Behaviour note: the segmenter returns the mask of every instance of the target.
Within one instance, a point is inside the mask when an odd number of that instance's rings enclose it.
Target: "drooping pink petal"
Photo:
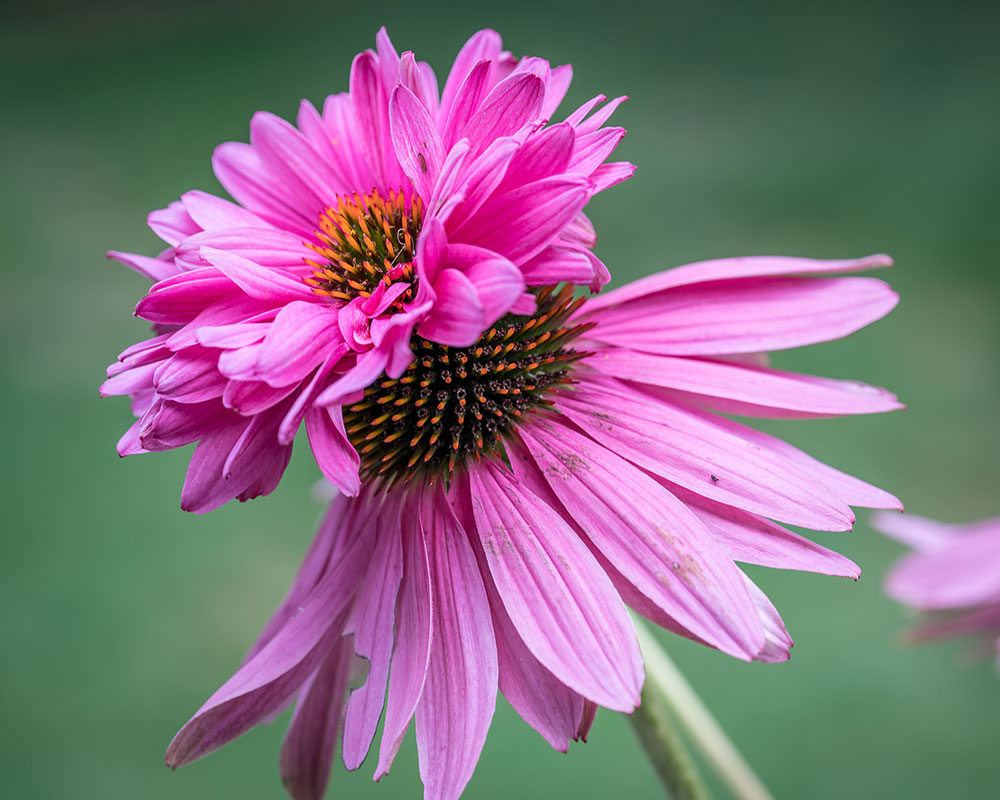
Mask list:
[[[204,756],[244,733],[286,702],[288,698],[319,665],[340,635],[349,602],[354,594],[360,561],[367,551],[365,543],[357,537],[329,569],[297,612],[266,645],[210,697],[174,738],[167,750],[165,760],[170,767],[175,768]]]
[[[434,633],[424,690],[416,710],[416,736],[420,771],[427,799],[456,800],[469,780],[475,767],[494,713],[497,689],[497,651],[487,597],[475,555],[441,488],[436,493],[423,500],[420,510],[421,530],[426,539],[430,566]]]
[[[725,550],[719,547],[703,524],[682,503],[653,480],[589,438],[553,420],[540,420],[518,431],[527,451],[513,449],[510,460],[519,467],[532,460],[565,508],[598,550],[643,594],[694,635],[729,654],[750,660],[763,646],[763,632],[740,573]],[[616,482],[629,487],[627,492],[608,491]]]
[[[637,703],[642,680],[642,665],[633,627],[611,582],[582,542],[557,513],[516,485],[496,467],[486,461],[470,475],[476,525],[492,578],[517,631],[532,654],[563,683],[593,701],[615,710],[630,711]]]
[[[423,692],[431,656],[434,616],[430,569],[426,546],[413,505],[406,502],[400,515],[404,562],[404,575],[400,588],[395,620],[396,624],[386,703],[385,718],[377,768],[374,776],[377,781],[387,773],[401,745]]]
[[[355,537],[354,526],[363,524],[364,520],[357,521],[358,504],[348,504],[346,497],[342,495],[335,495],[305,556],[287,592],[243,660],[243,664],[248,663],[261,651],[300,609],[322,578],[335,553],[346,547]]]
[[[671,490],[701,521],[735,561],[780,569],[801,570],[856,579],[860,576],[860,568],[849,559],[810,540],[757,515],[706,498],[677,486],[672,486]]]
[[[711,499],[789,523],[824,530],[848,530],[855,518],[847,506],[817,480],[812,479],[787,461],[726,430],[720,418],[677,405],[670,405],[652,400],[615,379],[586,376],[571,392],[560,393],[556,407],[595,439],[642,468]]]
[[[479,262],[465,269],[462,274],[473,284],[477,298],[483,309],[483,329],[487,328],[497,321],[500,317],[509,311],[525,290],[525,281],[520,271],[510,262],[500,257]]]
[[[279,267],[300,273],[303,278],[312,272],[304,263],[304,259],[315,256],[303,243],[300,235],[267,227],[233,227],[221,230],[199,233],[185,239],[176,249],[176,261],[179,267],[190,270],[211,266],[210,262],[202,256],[202,248],[206,247],[235,253],[263,267]]]
[[[390,664],[398,592],[403,572],[403,562],[399,503],[388,498],[376,521],[371,559],[346,631],[354,634],[354,651],[369,662],[368,674],[364,684],[352,691],[348,699],[344,725],[343,761],[349,771],[358,768],[367,755],[383,709]]]
[[[298,703],[283,741],[279,759],[279,770],[284,787],[293,800],[322,800],[328,781],[331,764],[340,729],[343,705],[353,654],[349,638],[344,637],[335,643],[312,677],[303,686]]]

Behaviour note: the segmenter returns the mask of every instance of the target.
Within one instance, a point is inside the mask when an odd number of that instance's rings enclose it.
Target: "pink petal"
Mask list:
[[[916,550],[923,552],[934,552],[942,549],[953,541],[956,534],[962,530],[963,526],[945,523],[911,514],[903,514],[888,512],[877,512],[871,515],[870,523],[873,528]]]
[[[613,162],[599,165],[590,175],[594,194],[599,193],[632,177],[636,170],[636,166],[628,162]]]
[[[360,486],[359,468],[360,459],[356,451],[347,438],[342,419],[342,413],[339,406],[325,407],[315,406],[308,409],[305,414],[306,429],[312,451],[319,467],[325,477],[346,495],[357,496]]]
[[[440,118],[447,119],[456,95],[472,69],[476,65],[483,60],[494,61],[499,57],[502,47],[502,41],[500,35],[492,30],[481,30],[476,33],[467,41],[458,54],[450,71],[441,95]]]
[[[861,569],[849,559],[810,540],[786,529],[764,518],[725,504],[715,502],[674,485],[671,490],[702,522],[733,559],[740,562],[780,569],[799,570],[858,579]]]
[[[163,280],[174,275],[179,271],[172,258],[155,258],[117,251],[108,251],[107,256],[125,265],[154,282]]]
[[[206,247],[233,252],[263,267],[280,267],[298,272],[304,277],[312,273],[303,260],[315,258],[315,254],[303,245],[301,236],[288,232],[260,226],[260,221],[257,227],[237,227],[196,234],[186,239],[178,246],[176,258],[178,265],[188,270],[210,266],[210,262],[202,256],[202,248]]]
[[[516,264],[526,261],[544,249],[573,219],[582,210],[590,195],[590,186],[585,178],[569,176],[544,179],[492,198],[482,207],[474,218],[453,233],[451,240],[468,242],[497,252]]]
[[[572,152],[566,171],[590,176],[603,163],[614,150],[625,134],[625,128],[607,128],[588,134],[578,135],[575,140]]]
[[[387,498],[387,504],[378,517],[374,532],[371,559],[346,631],[354,634],[354,651],[369,662],[368,675],[363,685],[353,690],[348,699],[344,727],[343,761],[349,771],[358,768],[367,755],[383,709],[391,656],[397,598],[403,570],[399,517],[400,505]]]
[[[613,113],[624,101],[628,100],[628,96],[620,96],[611,100],[599,110],[586,119],[577,123],[576,126],[579,134],[587,134],[597,131],[610,117]],[[600,100],[604,100],[603,95]]]
[[[263,163],[281,182],[284,197],[288,198],[288,203],[306,217],[333,203],[335,198],[347,189],[341,182],[337,174],[316,151],[303,134],[285,120],[266,112],[256,112],[250,123],[251,141]]]
[[[243,660],[244,665],[253,659],[296,614],[322,579],[333,555],[349,544],[356,535],[354,531],[356,515],[360,502],[349,503],[343,495],[337,495],[333,499],[303,560],[287,592]]]
[[[315,402],[318,406],[339,405],[348,398],[369,386],[384,370],[390,355],[382,349],[372,349],[359,356],[356,364],[346,372],[318,396]]]
[[[870,278],[756,278],[680,287],[600,312],[597,327],[588,332],[588,338],[641,351],[666,355],[713,355],[786,349],[836,339],[854,332],[887,314],[898,303],[898,297],[886,283]]]
[[[550,487],[585,534],[627,580],[677,622],[699,638],[732,655],[749,659],[763,647],[763,633],[752,601],[744,587],[742,576],[725,550],[717,546],[710,533],[685,505],[653,480],[595,442],[564,425],[540,420],[518,430],[527,450],[510,454],[520,471],[527,459],[517,460],[528,453]]]
[[[494,258],[479,262],[465,269],[463,274],[473,284],[477,298],[483,309],[483,331],[509,311],[525,290],[525,281],[517,267],[505,259]]]
[[[433,613],[430,569],[425,542],[416,517],[417,511],[411,507],[405,507],[400,517],[404,554],[404,574],[400,589],[395,621],[395,636],[386,702],[385,718],[377,768],[374,776],[377,781],[387,773],[404,738],[423,691],[431,656],[433,628]]]
[[[466,138],[470,140],[472,155],[479,155],[493,140],[513,134],[525,124],[538,118],[544,94],[544,83],[537,77],[530,74],[513,75],[499,83],[482,102],[477,110],[455,139]]]
[[[574,131],[570,125],[564,123],[547,127],[531,137],[518,149],[511,161],[497,192],[508,192],[522,185],[570,171],[578,172],[580,170],[567,170],[574,147]]]
[[[541,111],[541,116],[547,119],[551,118],[565,97],[573,78],[572,66],[567,64],[558,66],[552,69],[549,84]]]
[[[273,638],[208,700],[174,738],[166,752],[166,763],[173,768],[189,763],[211,752],[244,733],[285,703],[289,697],[318,666],[339,636],[347,611],[347,605],[354,592],[360,563],[366,551],[366,544],[358,537],[329,569],[298,611]]]
[[[498,671],[496,646],[486,593],[475,556],[465,532],[458,523],[442,491],[438,489],[436,496],[421,503],[421,528],[426,539],[430,566],[434,633],[424,690],[416,712],[416,734],[419,763],[426,798],[457,799],[474,771],[495,710]]]
[[[442,135],[444,147],[449,148],[463,138],[459,135],[464,131],[472,117],[480,107],[490,89],[491,62],[483,60],[474,65],[465,77],[451,103],[446,107],[442,106],[442,119],[446,120]]]
[[[153,381],[158,393],[162,398],[184,403],[197,403],[220,397],[224,392],[227,380],[217,369],[218,351],[196,346],[182,350],[158,366],[153,376]]]
[[[727,413],[767,417],[790,417],[877,413],[902,408],[895,396],[886,390],[851,381],[840,381],[718,361],[647,354],[618,348],[605,348],[586,360],[588,365],[604,373],[615,377],[675,390],[680,399]]]
[[[307,284],[278,270],[260,266],[240,256],[218,249],[203,247],[201,253],[204,258],[217,267],[244,292],[253,299],[276,302],[290,302],[296,300],[306,300],[317,302],[319,298]]]
[[[461,272],[453,269],[444,269],[433,286],[438,300],[424,319],[417,325],[420,336],[445,345],[463,347],[473,344],[484,330],[486,323],[485,310],[472,281]]]
[[[895,565],[886,580],[886,591],[893,598],[922,610],[960,608],[1000,600],[1000,571],[996,565],[1000,563],[1000,528],[988,527],[957,534],[949,544],[939,550],[928,553],[915,552],[907,555]]]
[[[637,703],[644,674],[632,623],[613,585],[583,543],[558,514],[487,461],[482,463],[470,475],[475,520],[489,569],[505,608],[522,639],[534,656],[562,682],[588,699],[615,710],[631,711]]]
[[[822,260],[777,256],[739,257],[698,262],[678,267],[648,276],[588,301],[585,312],[590,313],[625,302],[669,289],[701,283],[752,277],[764,277],[794,274],[816,274],[854,272],[892,265],[892,259],[882,253],[859,259],[843,260]]]
[[[221,229],[234,228],[268,228],[272,226],[252,212],[236,204],[205,192],[195,190],[187,192],[181,196],[181,202],[192,220],[205,232],[213,232]]]
[[[288,201],[281,183],[262,163],[254,148],[244,143],[227,142],[216,148],[212,160],[214,172],[222,185],[240,204],[268,222],[307,237],[314,231],[316,220],[314,215],[305,215]]]
[[[353,655],[349,639],[343,638],[336,642],[315,673],[303,687],[299,701],[283,741],[279,759],[279,770],[284,788],[293,800],[322,800],[328,781],[331,764],[339,733],[342,712]]]
[[[166,324],[185,324],[192,321],[207,308],[222,300],[239,297],[239,289],[229,278],[213,267],[180,273],[160,281],[152,287],[147,295],[140,300],[136,307],[135,314],[153,323]]]
[[[399,163],[419,195],[427,201],[431,198],[444,161],[444,151],[435,125],[426,107],[407,87],[400,85],[393,90],[389,106],[389,117],[394,149]]]
[[[387,99],[380,84],[377,59],[370,51],[358,55],[353,61],[350,78],[350,97],[360,139],[365,145],[364,153],[368,164],[377,182],[377,187],[387,191],[392,177],[398,169],[393,155],[386,104]]]
[[[556,407],[591,436],[640,467],[713,500],[790,523],[821,530],[847,530],[855,519],[849,508],[830,493],[822,484],[803,475],[793,464],[726,430],[724,420],[676,405],[653,401],[614,379],[588,377],[577,384],[574,391],[560,394]]]
[[[200,231],[200,227],[193,221],[180,201],[174,201],[166,208],[153,211],[148,215],[147,220],[148,225],[159,237],[172,246],[179,244],[183,239]]]
[[[502,179],[518,147],[518,141],[512,137],[505,137],[495,141],[467,167],[467,171],[458,184],[455,199],[461,201],[455,203],[447,219],[447,226],[449,231],[459,230],[465,222],[471,219],[493,193]]]
[[[580,285],[589,284],[594,276],[593,267],[586,253],[571,248],[556,246],[548,246],[520,266],[526,285],[541,286],[564,281]]]
[[[262,380],[275,387],[285,386],[302,380],[334,352],[347,353],[338,324],[336,308],[309,302],[294,301],[281,308],[258,351],[253,367],[246,375],[231,376],[246,380]]]

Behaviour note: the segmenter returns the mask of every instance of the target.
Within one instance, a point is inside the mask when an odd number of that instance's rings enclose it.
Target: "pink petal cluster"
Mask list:
[[[912,551],[897,562],[887,577],[885,587],[889,596],[924,613],[925,618],[911,633],[912,640],[919,641],[967,635],[983,636],[1000,658],[1000,517],[965,525],[947,524],[916,516],[880,513],[873,516],[872,523],[875,528],[911,547]]]
[[[783,441],[713,412],[766,417],[815,417],[888,411],[900,407],[893,394],[870,386],[779,371],[766,366],[762,353],[844,337],[886,314],[898,300],[883,281],[837,274],[888,265],[888,257],[874,256],[850,262],[771,257],[724,259],[672,269],[584,302],[574,318],[589,325],[575,345],[589,354],[573,367],[573,384],[554,391],[551,405],[525,417],[503,441],[506,459],[486,458],[456,468],[450,483],[366,484],[355,498],[337,496],[290,590],[238,672],[213,695],[176,736],[167,753],[168,764],[179,766],[212,751],[297,700],[279,762],[285,785],[296,800],[321,797],[339,738],[346,767],[360,767],[383,720],[374,777],[385,775],[413,719],[421,773],[427,798],[456,798],[471,778],[493,716],[498,689],[528,723],[559,751],[588,733],[597,705],[629,713],[639,702],[644,666],[626,605],[660,626],[744,660],[784,661],[792,642],[776,609],[736,562],[858,578],[853,562],[784,527],[783,523],[824,531],[848,531],[855,520],[850,505],[900,509],[896,497],[813,459]],[[346,689],[356,655],[368,663],[367,677],[358,689]]]
[[[138,420],[118,443],[120,455],[169,449],[197,442],[182,493],[182,507],[197,513],[273,491],[289,460],[293,439],[304,421],[314,455],[324,475],[349,496],[359,492],[356,455],[344,436],[340,407],[382,373],[397,377],[412,360],[411,335],[452,346],[467,346],[505,313],[530,313],[535,306],[530,287],[567,281],[600,290],[609,272],[591,251],[596,236],[582,209],[593,195],[633,174],[632,164],[606,161],[625,131],[603,125],[622,99],[593,98],[557,124],[547,124],[569,88],[573,70],[536,58],[513,58],[494,31],[480,31],[463,46],[440,92],[432,69],[408,52],[399,57],[384,29],[376,36],[377,46],[353,59],[349,92],[328,96],[321,112],[304,100],[294,126],[268,113],[257,113],[250,124],[250,144],[227,142],[214,152],[214,173],[236,203],[196,190],[149,216],[149,225],[170,247],[155,258],[119,252],[109,254],[155,282],[135,310],[160,334],[124,350],[101,389],[103,395],[131,395]]]

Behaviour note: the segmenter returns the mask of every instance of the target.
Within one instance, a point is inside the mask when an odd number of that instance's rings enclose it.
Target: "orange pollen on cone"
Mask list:
[[[422,222],[423,207],[419,197],[414,196],[408,201],[401,192],[391,191],[387,199],[374,189],[369,193],[338,197],[335,206],[329,206],[320,214],[315,242],[303,243],[317,255],[317,259],[305,259],[305,263],[313,269],[313,274],[303,280],[318,294],[346,303],[357,297],[368,298],[382,282],[387,286],[400,282],[408,282],[411,287],[395,301],[394,306],[401,306],[415,296],[415,276],[413,264],[416,242]]]

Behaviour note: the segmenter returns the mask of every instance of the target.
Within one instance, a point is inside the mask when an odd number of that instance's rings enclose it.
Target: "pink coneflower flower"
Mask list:
[[[449,347],[415,336],[415,361],[399,376],[382,375],[344,409],[345,434],[360,454],[363,483],[357,498],[337,496],[288,594],[240,668],[178,733],[166,755],[174,768],[211,752],[298,698],[279,762],[290,795],[300,800],[322,796],[338,737],[348,769],[361,766],[384,719],[374,778],[386,774],[413,717],[426,798],[455,798],[470,779],[491,722],[498,688],[525,720],[559,751],[587,733],[598,705],[627,713],[635,708],[643,681],[643,663],[626,604],[660,626],[744,660],[786,660],[792,643],[775,608],[735,562],[858,577],[856,564],[778,524],[833,531],[850,530],[854,520],[850,505],[899,509],[894,496],[814,460],[791,445],[713,412],[768,417],[806,417],[881,412],[900,407],[892,394],[870,386],[778,371],[763,365],[762,352],[840,338],[884,316],[898,300],[887,284],[871,278],[833,277],[835,273],[887,265],[889,258],[876,256],[851,262],[765,257],[703,262],[655,275],[594,299],[574,299],[571,287],[538,291],[533,315],[507,315],[468,347]],[[346,690],[356,655],[368,662],[367,677],[359,689]]]
[[[881,513],[873,516],[872,524],[877,529],[914,549],[899,561],[887,576],[885,588],[889,596],[924,613],[924,620],[909,634],[913,642],[966,635],[977,635],[986,639],[993,650],[1000,656],[1000,517],[964,525],[947,524],[920,517]]]
[[[596,236],[582,209],[593,195],[633,174],[631,164],[605,162],[625,132],[603,124],[624,97],[603,105],[598,95],[556,124],[547,124],[569,88],[572,70],[537,58],[516,59],[502,49],[500,35],[488,30],[473,35],[460,52],[440,93],[432,69],[409,53],[398,56],[383,28],[376,37],[377,49],[357,55],[351,68],[350,92],[328,96],[321,113],[304,100],[295,126],[265,112],[253,116],[249,144],[226,142],[214,152],[214,173],[236,203],[196,190],[149,216],[149,225],[170,247],[155,258],[113,251],[110,255],[156,282],[135,309],[160,334],[124,350],[102,388],[103,395],[132,395],[138,420],[118,443],[120,455],[168,449],[197,442],[182,493],[182,507],[202,513],[235,498],[245,500],[274,490],[289,460],[293,438],[304,420],[314,455],[325,476],[347,494],[358,493],[357,460],[345,437],[340,406],[363,391],[379,374],[398,379],[412,362],[411,337],[446,346],[469,347],[505,313],[532,314],[535,300],[528,288],[566,281],[599,289],[608,279],[607,269],[591,251]]]

